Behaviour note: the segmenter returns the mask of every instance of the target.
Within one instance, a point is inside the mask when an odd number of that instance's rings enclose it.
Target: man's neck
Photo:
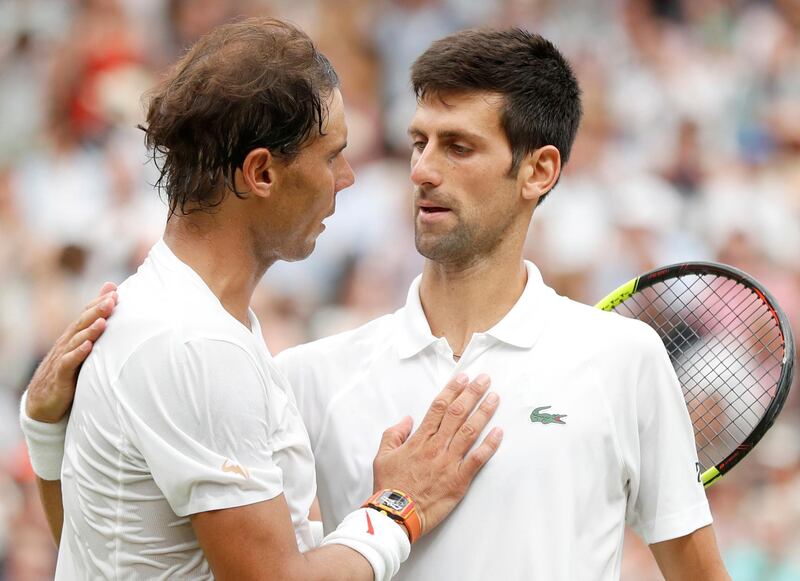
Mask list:
[[[503,260],[497,257],[487,257],[464,267],[449,266],[426,261],[420,287],[420,298],[424,312],[434,336],[446,338],[456,358],[460,357],[474,333],[485,332],[496,324],[510,311],[521,295],[527,282],[527,269],[518,254],[511,259]]]
[[[260,264],[247,241],[244,229],[235,230],[229,227],[221,228],[218,223],[220,217],[212,214],[200,215],[195,213],[188,216],[173,216],[168,222],[164,235],[164,241],[173,253],[199,275],[228,312],[245,326],[250,328],[248,309],[255,288],[269,265]]]

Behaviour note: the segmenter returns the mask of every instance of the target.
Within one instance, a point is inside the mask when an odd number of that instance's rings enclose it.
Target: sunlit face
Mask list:
[[[291,161],[281,165],[278,181],[275,185],[275,200],[270,209],[272,224],[279,224],[283,231],[280,235],[280,258],[284,260],[299,260],[307,257],[314,250],[316,239],[325,227],[321,222],[335,211],[335,194],[354,183],[354,174],[343,153],[347,140],[347,130],[342,96],[339,90],[334,90],[327,102],[327,115],[323,127],[324,135],[314,137]]]
[[[413,144],[411,163],[411,178],[414,185],[415,239],[418,251],[431,261],[448,264],[468,264],[479,257],[489,256],[509,232],[512,224],[519,221],[521,200],[518,194],[516,178],[508,174],[512,164],[512,154],[509,143],[501,126],[502,96],[490,93],[472,92],[428,96],[419,103],[408,132]]]

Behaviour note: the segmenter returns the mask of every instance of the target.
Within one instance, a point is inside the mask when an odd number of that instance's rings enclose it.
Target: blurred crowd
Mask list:
[[[16,421],[18,397],[45,351],[105,280],[121,281],[133,272],[163,228],[167,210],[152,186],[156,170],[147,162],[140,129],[142,96],[190,43],[215,25],[243,15],[269,14],[292,20],[309,32],[340,74],[350,130],[347,154],[358,176],[355,185],[342,193],[314,254],[305,262],[275,265],[257,291],[254,304],[272,352],[357,325],[403,305],[408,285],[423,264],[414,248],[408,172],[409,142],[404,130],[415,105],[409,86],[408,67],[430,42],[460,28],[485,25],[526,27],[553,40],[571,60],[584,92],[585,114],[571,161],[555,191],[536,212],[526,252],[560,293],[591,304],[622,282],[652,267],[682,260],[718,260],[748,271],[772,291],[800,332],[800,0],[248,0],[0,0],[0,580],[50,579],[56,554],[44,521]],[[736,581],[800,579],[800,400],[796,392],[760,448],[709,494],[725,561]],[[623,580],[660,579],[648,550],[629,534],[623,564]]]

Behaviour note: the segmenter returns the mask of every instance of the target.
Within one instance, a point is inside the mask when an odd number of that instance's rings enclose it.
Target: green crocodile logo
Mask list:
[[[561,414],[541,413],[545,410],[550,408],[552,406],[543,406],[534,409],[531,414],[530,417],[531,422],[535,423],[550,424],[567,424],[561,419],[568,416],[565,414]]]

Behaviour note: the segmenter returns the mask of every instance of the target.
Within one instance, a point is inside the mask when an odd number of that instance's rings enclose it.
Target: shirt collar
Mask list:
[[[422,308],[419,291],[422,275],[418,275],[410,285],[405,306],[396,313],[399,327],[396,333],[399,358],[405,359],[415,355],[438,340],[431,332],[429,324]]]
[[[499,341],[516,347],[528,349],[533,347],[543,330],[550,311],[545,304],[558,295],[544,284],[540,272],[532,262],[525,261],[528,279],[523,293],[508,313],[493,327],[484,333]],[[418,275],[412,283],[408,292],[406,306],[397,312],[398,322],[397,342],[399,358],[404,359],[412,357],[438,340],[432,333],[420,301],[419,290],[422,275]]]

